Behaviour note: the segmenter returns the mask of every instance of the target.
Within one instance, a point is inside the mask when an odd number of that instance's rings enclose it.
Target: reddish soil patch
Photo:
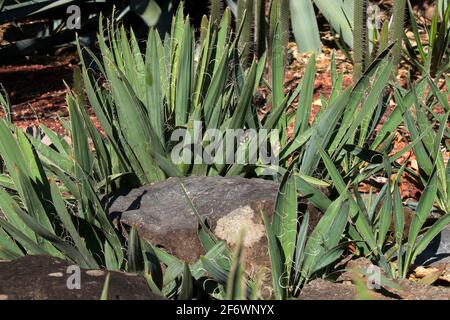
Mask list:
[[[64,131],[57,117],[67,117],[68,113],[65,98],[67,91],[65,81],[69,87],[72,83],[73,69],[78,63],[77,52],[72,51],[53,56],[34,56],[28,60],[22,60],[13,65],[4,66],[0,66],[0,81],[5,87],[11,101],[13,113],[13,120],[19,127],[24,128],[35,125],[43,124],[59,133],[64,133]]]

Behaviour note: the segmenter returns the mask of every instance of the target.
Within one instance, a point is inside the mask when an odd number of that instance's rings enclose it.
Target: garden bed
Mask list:
[[[101,276],[106,293],[111,276],[125,286],[124,273],[140,274],[133,280],[139,287],[145,279],[152,296],[174,299],[196,299],[207,296],[216,299],[310,299],[322,299],[324,290],[336,290],[348,299],[426,299],[435,294],[448,299],[450,198],[450,98],[449,50],[439,44],[450,39],[448,20],[438,18],[439,13],[450,17],[450,9],[432,7],[434,14],[432,21],[411,17],[405,26],[401,1],[394,3],[392,24],[387,10],[380,15],[380,26],[370,39],[365,18],[367,1],[356,1],[361,7],[342,7],[342,12],[326,12],[319,1],[313,3],[324,12],[316,17],[314,7],[302,8],[313,21],[310,40],[298,31],[297,6],[274,0],[268,7],[248,6],[255,15],[244,14],[245,0],[233,11],[211,6],[211,16],[188,20],[181,5],[172,21],[171,36],[161,37],[161,25],[149,31],[147,41],[126,29],[127,23],[115,25],[105,21],[95,43],[90,41],[94,54],[84,48],[82,61],[73,47],[59,47],[0,66],[0,81],[6,89],[0,98],[3,109],[0,125],[0,270],[9,271],[33,255],[42,256],[32,261],[59,270],[61,262],[43,256],[62,258]],[[29,296],[0,285],[0,298],[51,298],[47,289],[32,288]],[[354,29],[346,32],[340,16],[352,11]],[[313,37],[323,45],[316,54],[298,52],[304,46],[315,47]],[[50,286],[55,280],[38,274],[36,280]],[[392,1],[377,1],[382,8],[392,8]],[[257,19],[267,19],[268,30],[264,31]],[[234,32],[238,23],[243,23],[241,33]],[[342,37],[333,35],[338,24]],[[295,38],[288,36],[292,22]],[[430,11],[427,3],[419,10]],[[50,276],[61,278],[58,270]],[[134,15],[142,14],[130,7]]]

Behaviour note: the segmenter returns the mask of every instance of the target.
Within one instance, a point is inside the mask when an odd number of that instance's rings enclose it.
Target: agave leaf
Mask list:
[[[193,296],[193,289],[194,291],[193,284],[193,278],[188,264],[184,262],[184,269],[182,278],[181,289],[180,294],[178,298],[180,300],[191,300]]]
[[[303,217],[301,225],[297,236],[297,240],[295,248],[294,273],[294,278],[297,282],[298,280],[300,275],[300,271],[302,270],[303,263],[305,256],[304,248],[306,243],[307,237],[307,233],[309,225],[309,212],[306,212],[306,213]]]
[[[35,240],[29,238],[23,233],[19,230],[13,225],[4,219],[0,219],[0,227],[6,232],[19,244],[26,250],[28,254],[43,255],[49,255],[50,253],[47,248],[43,246],[38,244]]]
[[[310,115],[315,85],[315,81],[316,69],[315,65],[316,63],[316,58],[314,54],[310,59],[306,68],[304,76],[301,83],[301,90],[302,94],[299,99],[296,119],[294,132],[294,136],[300,135],[304,133],[309,127]]]
[[[297,44],[301,52],[305,52],[312,51],[317,52],[320,50],[321,42],[318,26],[315,13],[312,2],[309,0],[290,0],[290,9],[293,31]]]
[[[36,242],[37,239],[34,233],[28,226],[24,224],[20,217],[17,213],[18,210],[23,211],[18,204],[14,199],[7,191],[0,187],[0,207],[7,221],[17,228],[18,230],[30,239]]]
[[[67,212],[66,204],[59,193],[58,188],[53,181],[51,184],[51,191],[53,203],[55,207],[56,212],[62,223],[69,234],[76,247],[80,253],[83,257],[83,259],[90,268],[95,269],[99,268],[99,266],[92,255],[87,248],[77,229],[76,228],[68,211]]]
[[[131,231],[129,235],[128,244],[128,271],[134,273],[138,273],[144,271],[144,259],[142,253],[142,249],[140,243],[139,237],[137,231],[135,227],[132,227]]]
[[[156,135],[150,124],[144,121],[146,117],[143,105],[131,91],[126,79],[119,80],[119,78],[111,73],[109,77],[112,83],[113,93],[118,105],[117,110],[119,123],[127,143],[135,153],[140,165],[145,173],[147,181],[152,182],[159,181],[164,178],[164,173],[157,167],[153,158],[155,154],[163,154],[164,152],[161,145],[159,145]]]
[[[282,105],[285,98],[284,91],[284,69],[283,54],[281,29],[279,24],[277,23],[273,40],[272,57],[272,105],[276,108]],[[283,113],[279,122],[279,128],[283,136],[286,126],[286,118]]]
[[[296,178],[296,184],[298,192],[309,201],[319,209],[324,212],[326,211],[331,203],[331,201],[322,191],[317,188],[313,186],[309,182],[305,180],[303,175],[298,175]]]
[[[104,246],[104,251],[105,267],[109,270],[120,270],[120,264],[117,260],[114,249],[112,248],[111,244],[107,241],[105,241]]]
[[[7,260],[13,260],[21,257],[25,254],[22,251],[12,239],[4,230],[0,228],[0,259]]]
[[[316,263],[312,272],[313,273],[314,273],[322,269],[327,267],[339,259],[348,247],[348,243],[342,243],[329,250],[321,256],[317,262]]]
[[[391,183],[391,168],[390,164],[387,160],[387,155],[383,156],[384,161],[384,165],[387,173],[387,180],[388,178],[386,193],[385,200],[384,204],[381,209],[378,229],[378,247],[382,250],[384,242],[392,220],[392,206]]]
[[[297,151],[308,142],[308,141],[315,132],[315,128],[309,128],[304,134],[296,137],[292,140],[284,147],[280,153],[280,160],[284,160],[292,155],[296,151]]]
[[[284,177],[277,195],[275,209],[272,226],[275,235],[279,240],[283,251],[283,255],[285,258],[285,268],[287,271],[287,276],[289,277],[292,264],[293,263],[297,230],[297,205],[296,182],[296,177],[288,171]]]
[[[17,212],[23,221],[38,235],[44,239],[49,242],[44,242],[50,253],[58,257],[63,257],[62,253],[76,263],[83,267],[88,268],[89,266],[85,260],[82,253],[72,246],[56,236],[54,231],[52,227],[46,227],[38,220],[26,214],[23,214],[19,211]],[[32,187],[30,186],[30,190],[29,194],[31,199],[36,198],[33,194]],[[25,185],[26,178],[22,177],[23,181]],[[51,242],[52,246],[48,246]]]
[[[430,242],[441,232],[450,224],[450,214],[445,214],[437,220],[418,242],[415,246],[413,250],[411,261],[414,261],[415,258],[426,249]]]
[[[146,87],[146,104],[148,116],[151,124],[160,140],[161,143],[164,143],[163,131],[164,121],[164,105],[163,94],[161,89],[162,87],[160,69],[160,61],[163,57],[159,55],[157,40],[157,35],[155,30],[151,30],[149,34],[146,56]]]
[[[377,253],[378,251],[374,234],[369,222],[368,217],[362,212],[358,210],[357,203],[350,196],[350,215],[355,221],[356,228],[362,237],[368,244],[371,250]],[[341,195],[347,192],[347,186],[339,172],[330,158],[323,149],[324,148],[319,147],[318,149],[320,154],[329,173],[337,189]]]
[[[379,54],[367,68],[362,77],[354,84],[349,100],[346,104],[346,108],[338,131],[328,150],[331,154],[340,152],[343,145],[346,144],[351,144],[354,142],[349,138],[354,135],[354,132],[348,130],[351,125],[355,122],[354,117],[357,111],[357,108],[369,88],[370,91],[370,80],[375,74],[377,70],[379,70],[380,65],[384,65],[386,68],[385,61],[392,48],[393,44],[392,44]],[[360,117],[359,122],[365,117]],[[330,108],[327,108],[327,113],[328,111]],[[335,104],[338,98],[336,98]]]
[[[222,56],[222,51],[225,47],[229,40],[231,20],[229,8],[226,8],[221,20],[217,37],[217,39],[215,51],[215,59],[216,63],[214,63],[214,67],[213,72],[212,74],[216,74],[219,63],[216,61],[220,61]]]
[[[345,199],[346,197],[345,193],[333,202],[318,223],[308,239],[304,251],[304,260],[302,270],[302,277],[307,281],[311,277],[314,267],[321,256],[327,251],[336,246],[342,236],[342,232],[346,224],[349,210],[348,209],[348,203]],[[335,226],[340,228],[334,229]]]
[[[4,119],[0,119],[0,133],[2,137],[0,140],[0,152],[5,165],[14,182],[17,181],[17,177],[15,176],[15,172],[14,168],[17,167],[19,168],[31,176],[30,169],[22,154],[22,151],[17,142],[14,138],[7,124]]]
[[[214,261],[205,257],[201,257],[200,259],[206,272],[215,280],[221,284],[226,284],[226,283],[228,279],[228,272],[225,270]]]
[[[373,114],[375,111],[377,104],[379,98],[382,93],[391,74],[392,68],[392,62],[382,63],[379,68],[381,68],[377,73],[374,85],[370,89],[370,91],[366,99],[362,105],[361,110],[357,111],[355,120],[354,115],[352,120],[345,135],[342,138],[341,142],[338,146],[338,150],[342,147],[359,126],[364,125],[361,129],[361,137],[364,138],[366,137],[367,129],[367,125],[362,124],[364,121],[368,122],[367,119],[371,119]],[[359,146],[362,146],[364,140],[360,140]]]
[[[200,56],[198,59],[197,67],[194,75],[195,79],[195,84],[194,95],[192,104],[196,109],[199,105],[202,98],[203,100],[204,86],[208,84],[208,80],[206,76],[210,62],[212,49],[209,47],[214,44],[216,34],[215,32],[212,39],[211,36],[211,25],[207,17],[205,16],[202,17],[200,32],[201,30],[200,39],[200,50],[199,48]]]
[[[347,89],[337,98],[333,105],[328,108],[320,119],[316,126],[313,127],[313,134],[307,145],[300,167],[300,173],[307,175],[312,175],[318,164],[321,156],[317,152],[318,146],[327,146],[329,141],[331,140],[332,134],[347,105],[350,95],[350,90]]]
[[[229,124],[228,129],[237,129],[242,128],[245,122],[248,111],[251,105],[252,98],[256,80],[257,65],[254,60],[249,70],[245,79],[244,87],[240,95],[238,103]]]
[[[349,18],[353,16],[353,10],[352,1],[332,0],[334,1],[326,0],[313,0],[315,4],[319,9],[325,17],[335,31],[339,33],[344,40],[348,46],[353,47],[353,37],[351,21],[349,23]]]
[[[363,160],[369,163],[374,164],[379,164],[383,163],[383,155],[380,153],[369,149],[363,148],[361,148],[355,145],[353,145],[347,144],[349,145],[344,145],[343,149]]]
[[[108,272],[107,271],[104,284],[100,298],[100,300],[108,300],[109,296],[109,291],[110,277],[110,273]]]
[[[204,111],[206,115],[206,120],[208,128],[217,128],[219,124],[219,119],[218,115],[220,114],[221,110],[220,106],[218,103],[221,96],[225,88],[228,73],[227,70],[229,62],[228,53],[228,47],[223,47],[223,55],[221,56],[220,63],[217,64],[217,69],[214,73],[212,77],[211,83],[206,93],[203,104],[204,106]],[[214,116],[215,113],[218,116]]]
[[[163,287],[163,272],[161,266],[161,262],[154,248],[151,244],[147,242],[143,239],[140,239],[140,245],[142,249],[142,253],[145,265],[145,274],[149,276],[156,287],[161,291]]]
[[[53,148],[46,145],[41,142],[40,139],[29,136],[28,138],[38,153],[40,157],[41,161],[46,162],[58,167],[62,170],[68,173],[74,173],[74,166],[73,161],[71,161],[67,154],[62,154],[59,152],[54,150]]]
[[[394,185],[394,194],[393,209],[394,221],[395,235],[396,243],[398,247],[397,258],[398,270],[403,270],[403,257],[402,246],[403,236],[405,221],[405,217],[399,188],[397,182]]]
[[[244,270],[243,263],[243,254],[244,246],[243,242],[245,237],[245,230],[241,230],[240,237],[235,250],[233,257],[233,261],[228,277],[227,285],[226,289],[227,293],[227,300],[245,300],[246,296],[246,286]]]
[[[417,237],[425,222],[432,208],[437,192],[437,174],[436,170],[433,170],[432,174],[421,197],[420,198],[416,213],[413,218],[410,227],[408,236],[408,240],[404,267],[403,274],[406,274],[407,270],[406,270],[413,261],[414,257],[414,245],[416,241]]]
[[[190,107],[192,89],[193,67],[193,34],[189,22],[187,22],[184,28],[180,50],[178,76],[176,84],[176,95],[175,116],[176,120],[175,122],[177,126],[182,126],[186,124],[188,119],[188,115],[190,111],[191,105]]]
[[[273,226],[269,219],[263,211],[262,213],[264,222],[268,241],[269,249],[269,253],[271,264],[271,268],[272,282],[276,299],[281,300],[285,299],[287,295],[287,291],[285,269],[285,259],[283,255],[283,250],[279,241],[276,235],[275,235]]]

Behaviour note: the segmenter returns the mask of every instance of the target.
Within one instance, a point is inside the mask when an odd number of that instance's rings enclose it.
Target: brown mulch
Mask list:
[[[72,85],[73,70],[78,64],[78,60],[77,53],[72,50],[67,52],[62,52],[53,56],[34,56],[27,59],[20,60],[13,65],[0,66],[0,83],[4,85],[11,101],[13,112],[13,121],[21,128],[43,124],[60,134],[65,133],[58,118],[59,117],[64,118],[68,116],[68,112],[65,99],[67,91],[65,83],[70,86]]]

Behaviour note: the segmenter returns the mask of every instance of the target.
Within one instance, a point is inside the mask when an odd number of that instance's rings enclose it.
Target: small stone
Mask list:
[[[64,274],[60,272],[55,272],[57,273],[52,273],[48,274],[48,276],[53,277],[63,277],[64,275]]]
[[[98,277],[106,275],[105,274],[105,272],[100,270],[89,270],[85,272],[87,273],[86,274],[90,276]]]

